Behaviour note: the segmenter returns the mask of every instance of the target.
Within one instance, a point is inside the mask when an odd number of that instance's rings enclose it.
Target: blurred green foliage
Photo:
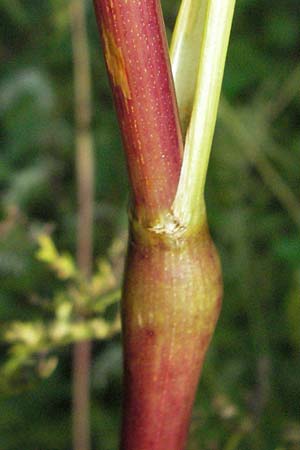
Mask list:
[[[30,321],[12,321],[3,326],[0,336],[1,340],[8,345],[8,355],[0,371],[0,392],[18,389],[27,382],[27,386],[30,380],[25,381],[24,370],[31,368],[33,373],[41,377],[49,377],[57,365],[57,358],[51,354],[61,347],[89,339],[95,339],[102,340],[112,338],[120,329],[119,313],[115,313],[114,319],[110,321],[106,311],[120,299],[120,290],[117,286],[117,281],[114,275],[112,266],[106,258],[97,262],[97,271],[87,280],[78,269],[72,257],[68,254],[60,254],[49,236],[44,234],[37,237],[39,248],[36,255],[39,260],[47,263],[59,279],[66,282],[61,289],[54,293],[53,299],[41,300],[35,297],[35,304],[40,306],[41,318]],[[45,311],[49,314],[41,314]]]
[[[300,9],[298,0],[238,0],[225,76],[222,102],[216,132],[206,191],[210,227],[222,257],[225,289],[223,312],[205,366],[192,421],[189,450],[300,450],[300,208],[300,127]],[[0,4],[1,35],[0,46],[0,134],[1,144],[0,177],[1,198],[0,213],[0,324],[3,329],[11,322],[31,322],[51,318],[35,300],[54,298],[54,292],[67,291],[61,280],[36,258],[36,235],[42,232],[52,233],[56,246],[74,255],[76,244],[76,189],[75,182],[72,59],[68,5],[66,0],[36,1],[2,0]],[[24,367],[12,390],[1,391],[0,414],[0,450],[71,450],[70,418],[71,376],[70,350],[68,346],[51,354],[51,358],[60,357],[56,370],[45,357],[37,362],[50,376],[43,380],[33,376],[32,367]],[[93,78],[93,133],[96,154],[95,171],[96,176],[94,253],[96,261],[105,256],[116,235],[125,242],[127,189],[127,180],[121,144],[102,57],[91,2],[88,2],[88,25]],[[119,337],[107,342],[95,342],[93,353],[92,382],[92,422],[93,450],[113,450],[117,448],[121,390],[121,355]],[[179,1],[163,0],[167,31],[170,37]],[[7,344],[1,346],[1,365],[8,361]],[[120,256],[114,263],[120,273]]]

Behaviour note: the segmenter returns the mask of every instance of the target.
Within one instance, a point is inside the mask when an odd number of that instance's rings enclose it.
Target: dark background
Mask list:
[[[300,171],[300,8],[298,0],[237,0],[237,4],[223,87],[223,96],[215,136],[206,192],[208,213],[211,230],[222,258],[225,290],[223,310],[205,366],[193,415],[189,450],[300,450],[300,197],[299,193]],[[36,259],[35,230],[48,228],[58,248],[75,254],[77,205],[74,153],[73,75],[68,0],[0,0],[0,130],[1,148],[0,171],[0,326],[16,320],[28,321],[45,314],[42,306],[31,301],[34,296],[51,300],[59,282],[47,266]],[[0,450],[71,450],[71,348],[67,346],[53,352],[59,359],[58,367],[42,380],[32,364],[10,380],[0,379]],[[88,1],[88,33],[92,65],[93,103],[92,131],[95,145],[95,217],[94,258],[104,255],[115,236],[123,236],[126,228],[127,181],[119,134],[99,44],[92,4]],[[92,436],[94,450],[113,450],[117,448],[120,401],[121,355],[119,337],[94,344],[92,371]],[[167,31],[170,37],[179,1],[163,0]],[[1,343],[1,363],[5,365],[10,356],[6,342]]]

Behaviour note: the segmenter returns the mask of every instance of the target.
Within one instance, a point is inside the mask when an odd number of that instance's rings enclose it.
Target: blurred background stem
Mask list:
[[[296,226],[300,229],[300,204],[296,196],[283,179],[281,175],[267,158],[261,150],[261,144],[258,137],[254,140],[246,125],[241,118],[223,97],[219,109],[219,116],[222,122],[236,139],[236,140],[241,146],[246,157],[255,164],[257,170],[266,185],[277,199],[284,209],[285,209]]]
[[[91,79],[85,13],[85,2],[81,0],[71,0],[70,7],[70,17],[72,38],[74,82],[74,104],[76,139],[76,160],[78,204],[77,258],[78,264],[83,276],[88,278],[91,274],[93,251],[93,187],[94,183],[93,166],[93,145],[91,131]],[[74,344],[73,361],[73,450],[88,450],[92,447],[90,443],[89,392],[90,365],[91,359],[91,341]],[[83,320],[85,314],[78,312],[80,321],[80,314]]]

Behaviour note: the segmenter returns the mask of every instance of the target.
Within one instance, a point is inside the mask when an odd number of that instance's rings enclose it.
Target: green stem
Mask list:
[[[192,81],[191,86],[195,85],[194,101],[186,138],[183,161],[179,183],[173,206],[174,215],[186,226],[197,224],[205,214],[203,195],[208,164],[214,131],[226,57],[233,15],[235,0],[211,0],[203,1],[196,21],[193,15],[186,17],[182,9],[187,6],[189,14],[193,12],[199,0],[184,1],[178,20],[173,41],[171,55],[173,59],[176,91],[178,84],[179,97],[182,93],[182,85],[190,83],[188,72],[185,79],[183,70],[190,55],[197,51],[194,42],[189,37],[195,34],[198,38],[201,46],[200,55],[200,60],[196,60],[198,55],[194,53],[194,61],[190,60],[192,71],[196,73],[198,68],[197,82]],[[202,34],[195,30],[202,26]],[[177,69],[182,64],[182,70]],[[182,103],[180,96],[178,104]],[[189,98],[193,97],[190,93]]]
[[[203,30],[204,30],[208,7],[208,0],[200,0],[196,1],[190,0],[183,0],[180,7],[173,34],[170,49],[170,53],[173,77],[175,82],[176,94],[182,130],[184,137],[186,134],[192,113],[197,82],[199,67],[200,52],[202,47],[204,35]]]

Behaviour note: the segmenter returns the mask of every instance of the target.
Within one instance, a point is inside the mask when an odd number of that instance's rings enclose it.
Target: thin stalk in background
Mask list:
[[[71,0],[70,10],[73,56],[75,128],[76,132],[76,160],[78,199],[77,263],[83,277],[89,278],[91,274],[93,253],[93,201],[94,179],[93,169],[94,165],[93,158],[93,145],[91,131],[91,116],[92,112],[91,99],[91,75],[85,13],[85,2],[81,0]],[[74,344],[73,357],[73,450],[90,450],[91,446],[90,439],[90,384],[91,342],[86,341]],[[84,313],[78,312],[79,318]]]
[[[243,119],[223,97],[220,105],[219,112],[220,119],[224,125],[235,139],[244,153],[248,160],[255,164],[257,170],[265,184],[270,190],[290,216],[296,226],[300,229],[300,203],[297,197],[265,154],[258,136],[254,141],[251,128],[249,129]]]

